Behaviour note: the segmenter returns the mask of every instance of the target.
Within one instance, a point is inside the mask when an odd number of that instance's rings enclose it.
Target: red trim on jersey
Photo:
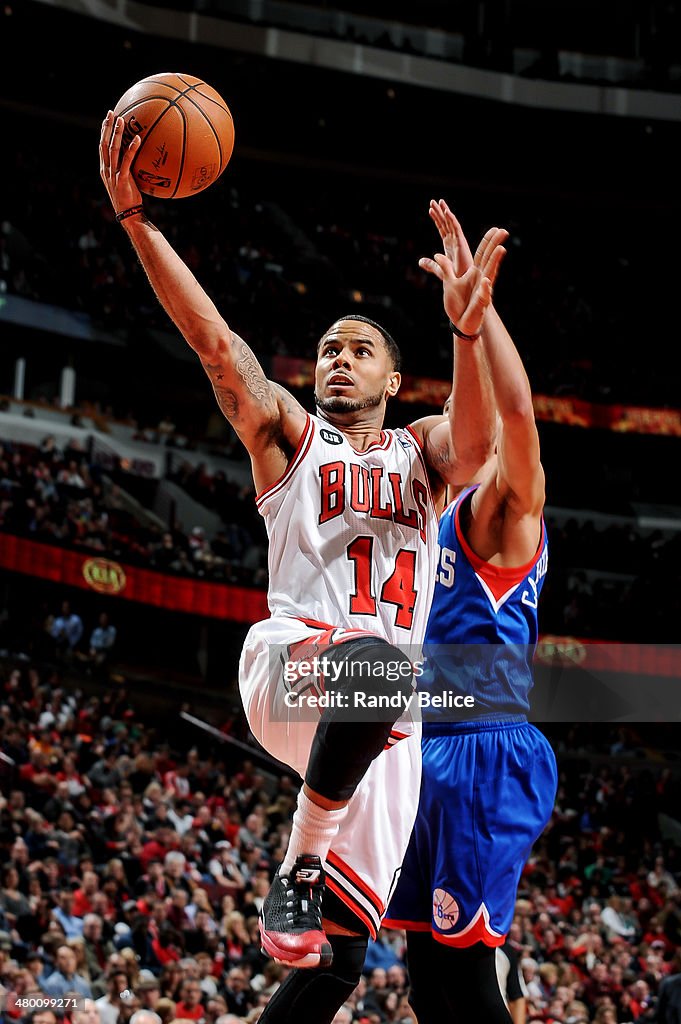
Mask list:
[[[368,930],[372,939],[376,939],[377,935],[377,931],[373,922],[367,913],[355,899],[338,885],[334,880],[327,875],[325,881],[326,886],[364,923]]]
[[[409,423],[404,429],[409,432],[415,441],[417,446],[418,450],[423,451],[423,443],[421,439]]]
[[[347,437],[348,443],[354,452],[359,455],[363,455],[377,449],[388,450],[392,441],[391,433],[381,430],[380,436],[378,441],[371,442],[369,446],[363,450],[356,449],[351,443]]]
[[[335,628],[333,625],[316,620],[302,617],[298,617],[297,620],[312,628],[317,628],[321,630],[331,630]]]
[[[431,932],[431,927],[429,923],[406,921],[388,918],[382,920],[382,927],[389,929],[410,931],[417,932]]]
[[[279,489],[291,476],[299,464],[304,458],[309,450],[314,434],[314,424],[309,412],[306,417],[306,422],[297,446],[286,468],[281,476],[270,485],[262,490],[255,498],[255,502],[258,509],[265,499],[271,497],[275,489]],[[301,452],[305,443],[305,450]]]
[[[399,740],[407,738],[413,734],[407,734],[398,732],[398,731],[393,729],[390,734],[390,737]]]
[[[383,914],[386,908],[380,899],[368,886],[340,857],[330,850],[326,859],[331,864],[339,871],[343,873],[367,899],[374,907],[379,916]]]
[[[431,486],[430,475],[426,461],[421,440],[409,424],[405,429],[413,436],[416,443],[416,449],[423,471],[429,496],[434,514],[437,515],[436,505]]]
[[[389,736],[388,740],[385,744],[383,750],[386,751],[392,749],[399,741],[404,739],[409,738],[409,734],[400,733],[395,730],[392,730]]]
[[[460,522],[460,511],[463,500],[477,488],[474,488],[460,496],[454,512],[454,518],[456,534],[463,551],[476,574],[482,578],[489,588],[497,602],[513,587],[518,585],[525,578],[538,562],[543,550],[545,541],[545,524],[542,516],[541,523],[541,535],[539,544],[534,556],[525,565],[517,567],[511,566],[499,566],[493,565],[478,556],[469,545],[463,533]]]

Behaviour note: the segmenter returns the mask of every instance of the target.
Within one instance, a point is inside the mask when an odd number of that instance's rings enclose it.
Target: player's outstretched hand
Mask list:
[[[429,214],[441,237],[444,253],[436,253],[432,258],[423,258],[418,262],[421,268],[434,275],[442,282],[444,308],[448,317],[464,334],[475,335],[480,332],[485,312],[492,300],[493,288],[501,262],[506,253],[503,243],[508,238],[508,232],[504,229],[493,227],[487,231],[473,256],[459,222],[444,200],[431,200]]]
[[[110,110],[102,124],[99,149],[100,159],[100,173],[116,214],[142,203],[142,197],[130,170],[133,159],[140,145],[140,136],[135,135],[121,156],[121,150],[124,125],[123,118],[115,118]]]

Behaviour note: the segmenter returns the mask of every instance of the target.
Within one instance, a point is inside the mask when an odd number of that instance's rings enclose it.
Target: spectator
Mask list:
[[[665,867],[664,857],[659,856],[655,858],[654,866],[647,876],[648,885],[656,890],[661,884],[665,886],[667,896],[674,896],[678,891],[678,886],[674,877]]]
[[[126,971],[114,970],[107,976],[107,989],[106,994],[95,1001],[100,1014],[101,1024],[117,1024],[121,1003],[122,995],[128,988],[128,977]]]
[[[141,1009],[146,1009],[156,1012],[156,1009],[161,999],[160,984],[159,980],[155,977],[151,971],[140,971],[140,979],[135,989],[140,999]]]
[[[75,916],[85,918],[87,914],[91,914],[93,909],[91,900],[99,890],[99,880],[98,876],[94,870],[84,870],[82,874],[81,885],[74,892],[73,906],[72,911]]]
[[[98,624],[92,632],[89,641],[89,657],[96,667],[100,667],[109,661],[115,644],[117,632],[115,626],[109,622],[108,613],[102,612],[99,617]]]
[[[130,1024],[163,1024],[158,1014],[148,1009],[142,1008],[133,1013],[130,1019]]]
[[[52,913],[53,917],[59,924],[63,930],[66,938],[82,937],[83,931],[83,919],[73,914],[74,893],[71,889],[63,888],[58,892],[57,904]]]
[[[176,1005],[174,1001],[166,997],[161,997],[156,1005],[156,1012],[160,1018],[162,1024],[171,1024],[172,1021],[176,1019]]]
[[[250,989],[248,978],[243,968],[234,966],[228,971],[225,982],[224,994],[229,1012],[242,1016],[246,1014],[253,1003],[253,995]]]
[[[636,927],[625,916],[622,912],[622,901],[621,897],[617,895],[613,895],[607,900],[607,905],[603,910],[601,914],[601,921],[606,930],[606,937],[610,940],[617,938],[622,938],[629,939],[634,937],[636,933]]]
[[[71,655],[75,650],[82,636],[83,630],[82,620],[76,612],[71,610],[70,603],[65,600],[62,604],[60,614],[54,619],[51,629],[51,634],[55,642],[56,650],[59,655]]]
[[[217,885],[224,891],[233,895],[246,887],[246,882],[235,861],[232,845],[228,840],[221,840],[215,846],[215,854],[208,863],[208,870]]]
[[[9,865],[2,873],[2,887],[0,891],[0,908],[4,913],[6,922],[14,927],[20,917],[28,915],[31,910],[29,901],[19,888],[19,873],[15,865]]]
[[[111,749],[97,760],[88,773],[88,777],[93,786],[101,790],[115,788],[119,783],[121,779],[121,775],[116,765],[117,755],[115,750]]]
[[[49,1009],[40,1009],[33,1013],[30,1018],[30,1024],[60,1024],[59,1020],[55,1012]]]
[[[72,1024],[101,1024],[101,1018],[99,1010],[94,1000],[90,999],[85,999],[82,1004],[76,1009],[71,1011],[71,1020]]]
[[[101,917],[94,913],[87,913],[83,919],[83,935],[85,946],[85,953],[90,979],[94,981],[106,971],[108,959],[114,951],[113,943],[109,940],[103,938],[103,922]]]
[[[205,1016],[205,1009],[201,1002],[202,997],[202,993],[199,981],[188,978],[183,982],[179,1000],[176,1007],[176,1013],[178,1017],[185,1020],[202,1021]]]
[[[76,956],[73,950],[64,944],[57,949],[56,958],[56,970],[47,977],[43,984],[43,990],[48,996],[62,997],[71,992],[76,992],[80,995],[91,999],[92,992],[86,979],[75,973],[76,963]]]

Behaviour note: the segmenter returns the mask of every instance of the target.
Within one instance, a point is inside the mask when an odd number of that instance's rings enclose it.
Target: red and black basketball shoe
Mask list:
[[[259,923],[263,952],[279,962],[298,968],[329,967],[333,958],[332,948],[322,927],[322,896],[325,880],[325,875],[319,856],[302,855],[297,858],[289,876],[281,875],[281,866],[277,871],[261,911]]]

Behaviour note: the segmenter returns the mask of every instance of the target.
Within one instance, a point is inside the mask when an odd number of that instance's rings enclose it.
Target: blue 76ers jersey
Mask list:
[[[430,692],[430,701],[424,703],[422,710],[425,731],[427,723],[526,714],[529,709],[529,692],[533,684],[532,661],[538,634],[537,605],[547,568],[548,552],[545,524],[542,519],[540,541],[534,558],[522,567],[498,567],[485,562],[472,551],[463,534],[460,523],[461,509],[470,499],[475,487],[462,493],[443,513],[439,526],[439,558],[435,589],[428,621],[423,652],[426,660],[423,673],[417,680],[417,689]],[[452,698],[459,696],[474,697],[474,706],[458,711]]]

